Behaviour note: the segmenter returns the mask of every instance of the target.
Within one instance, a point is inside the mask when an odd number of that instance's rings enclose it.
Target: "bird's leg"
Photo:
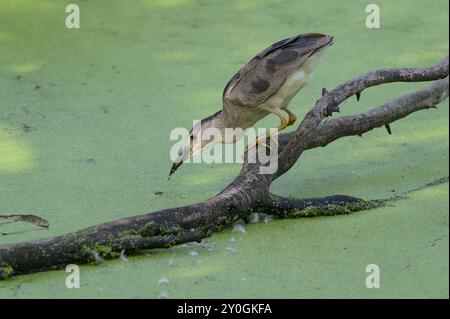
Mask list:
[[[285,110],[289,115],[287,118],[278,108],[264,107],[264,111],[265,110],[276,115],[280,118],[280,124],[277,129],[277,133],[278,132],[293,124],[289,124],[292,119],[295,123],[296,117],[294,114],[289,111]],[[269,134],[265,133],[258,136],[253,144],[247,146],[245,153],[250,149],[258,145],[262,145],[271,148],[265,143],[268,137],[270,140],[271,138],[274,134],[270,133]],[[264,143],[260,143],[260,139],[264,138]],[[277,145],[278,145],[277,141],[273,140],[276,144]]]
[[[279,116],[281,120],[280,126],[277,128],[277,132],[274,134],[276,134],[287,127],[292,125],[295,124],[296,120],[297,120],[297,116],[289,110],[287,109],[282,109],[288,114],[288,118],[286,121],[286,119],[278,109],[275,110],[279,112],[272,112]],[[279,145],[277,140],[273,139],[272,139],[273,133],[270,133],[265,135],[266,140],[267,138],[271,139],[276,145],[277,146]],[[271,147],[265,143],[261,145],[268,147],[270,149]],[[258,141],[259,137],[256,141],[256,145],[258,145]]]
[[[267,137],[271,138],[271,135],[269,134],[260,134],[262,135],[258,136],[252,144],[247,145],[244,151],[244,155],[252,148],[258,146],[265,147],[271,149],[270,143],[269,141],[269,146],[266,142]],[[260,138],[261,140],[263,135],[265,138],[263,143],[262,141],[261,143]],[[274,141],[278,146],[278,142],[275,140],[271,140]]]
[[[280,124],[277,129],[280,131],[291,125],[289,124],[291,116],[289,114],[288,118],[286,118],[280,109],[271,109],[271,112],[277,115],[280,119]],[[291,113],[286,110],[285,110],[288,114]]]
[[[296,115],[289,110],[287,109],[284,110],[288,113],[289,116],[288,125],[289,126],[294,125],[297,119]]]
[[[281,110],[277,108],[265,107],[264,106],[264,110],[265,110],[276,115],[280,118],[280,124],[277,129],[279,131],[283,130],[284,129],[290,125],[291,116],[293,115],[295,117],[290,111],[285,110],[289,115],[286,119],[286,117],[281,111]],[[266,136],[267,138],[267,134],[263,134]]]

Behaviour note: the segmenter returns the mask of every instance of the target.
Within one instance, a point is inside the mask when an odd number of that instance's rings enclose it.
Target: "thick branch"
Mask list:
[[[382,127],[401,119],[417,111],[436,108],[435,107],[449,96],[449,78],[447,77],[434,83],[429,87],[394,99],[381,106],[372,109],[366,112],[351,116],[346,116],[320,123],[306,147],[308,149],[325,146],[337,139],[348,136],[361,135],[376,128]],[[280,134],[279,143],[281,148],[285,147],[294,133]]]
[[[287,145],[279,154],[279,163],[277,172],[271,176],[272,181],[288,171],[293,166],[312,139],[315,133],[316,129],[324,118],[331,115],[335,112],[339,112],[339,105],[352,96],[361,93],[364,89],[381,84],[395,82],[413,82],[438,80],[447,77],[449,72],[448,57],[447,57],[431,68],[420,68],[382,69],[368,73],[340,85],[330,92],[325,92],[324,96],[317,101],[316,104],[306,115],[295,132],[291,136],[290,140]]]
[[[228,187],[216,196],[203,202],[183,207],[166,209],[161,211],[126,218],[91,227],[71,234],[0,247],[0,279],[15,274],[20,274],[58,268],[70,263],[86,263],[94,261],[99,256],[109,258],[118,256],[121,250],[125,250],[128,254],[137,252],[143,249],[167,247],[189,241],[198,241],[242,218],[246,217],[254,210],[276,214],[281,217],[297,217],[338,214],[374,207],[374,202],[341,195],[315,199],[298,200],[282,198],[269,193],[270,182],[285,173],[297,160],[304,150],[325,145],[340,137],[364,133],[376,127],[388,124],[421,109],[433,107],[448,96],[448,57],[439,64],[430,68],[410,69],[384,69],[369,73],[347,82],[324,95],[304,118],[294,133],[282,135],[280,140],[279,169],[274,175],[258,175],[259,164],[245,163],[240,173]],[[393,100],[380,107],[355,116],[345,117],[322,123],[323,119],[338,110],[338,106],[345,100],[371,86],[398,81],[430,81],[438,80],[430,87]]]
[[[307,217],[328,216],[343,215],[352,213],[358,211],[370,209],[378,207],[382,205],[379,201],[368,201],[349,196],[341,195],[336,195],[319,198],[303,199],[295,199],[282,197],[275,195],[271,195],[272,200],[271,205],[265,205],[259,209],[260,212],[276,216],[282,218],[294,218]]]

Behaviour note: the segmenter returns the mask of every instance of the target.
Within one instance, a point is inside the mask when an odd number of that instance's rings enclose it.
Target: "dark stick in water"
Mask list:
[[[3,218],[11,222],[15,222],[19,221],[31,223],[37,226],[48,228],[49,226],[49,222],[42,218],[34,215],[0,215],[0,218]]]

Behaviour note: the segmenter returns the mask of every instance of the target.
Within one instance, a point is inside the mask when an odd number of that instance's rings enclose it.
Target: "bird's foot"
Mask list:
[[[278,140],[272,137],[276,134],[271,133],[273,134],[262,134],[256,138],[254,142],[251,144],[247,145],[244,151],[244,159],[251,149],[255,148],[255,153],[260,147],[264,147],[266,149],[271,150],[273,144],[278,147]],[[269,143],[267,143],[267,139],[269,139]]]
[[[295,124],[296,120],[297,120],[297,116],[289,110],[286,109],[285,111],[287,112],[289,117],[288,120],[287,126],[291,126],[291,125]]]

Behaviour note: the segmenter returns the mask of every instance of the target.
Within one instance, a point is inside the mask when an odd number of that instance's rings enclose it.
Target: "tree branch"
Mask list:
[[[419,110],[434,107],[448,96],[448,57],[436,65],[428,68],[383,69],[368,73],[347,82],[324,94],[305,116],[295,132],[281,135],[279,139],[280,150],[278,160],[278,169],[274,174],[262,175],[258,174],[260,163],[245,163],[239,175],[218,195],[203,202],[178,208],[172,208],[97,225],[71,234],[15,244],[0,246],[0,279],[15,275],[60,268],[70,263],[80,264],[94,262],[99,258],[116,258],[123,249],[129,254],[134,254],[144,249],[168,247],[185,242],[198,241],[230,225],[240,218],[246,218],[253,211],[266,212],[283,218],[298,217],[325,216],[348,213],[379,206],[381,201],[367,201],[349,196],[339,195],[313,199],[289,199],[270,194],[269,189],[271,182],[288,171],[295,163],[305,150],[326,145],[339,138],[351,135],[360,135],[375,128],[389,124]],[[354,95],[358,96],[367,88],[385,83],[415,81],[435,81],[432,86],[400,97],[367,112],[323,122],[325,118],[338,111],[341,103]]]
[[[388,124],[390,124],[420,110],[433,109],[440,103],[448,97],[449,78],[448,76],[443,79],[436,81],[429,87],[419,91],[413,92],[398,98],[392,100],[383,105],[363,113],[352,116],[345,116],[325,122],[321,123],[317,128],[306,147],[306,149],[316,148],[320,146],[324,147],[335,140],[343,137],[356,135],[361,136],[365,133]],[[280,148],[285,147],[294,133],[281,134],[279,140]]]
[[[293,218],[308,217],[329,216],[344,215],[363,210],[366,210],[382,206],[382,203],[378,201],[368,201],[349,196],[341,195],[334,195],[320,198],[302,199],[296,199],[281,197],[276,195],[272,195],[272,200],[271,205],[265,205],[259,208],[260,212],[276,216],[280,218]]]
[[[273,181],[291,168],[301,155],[312,138],[315,130],[325,117],[331,116],[334,112],[339,112],[339,105],[346,100],[354,95],[360,95],[362,91],[370,87],[386,83],[399,82],[410,82],[429,81],[442,79],[448,76],[449,69],[448,58],[447,57],[434,66],[429,68],[416,68],[382,69],[372,72],[367,73],[340,85],[330,92],[325,91],[323,96],[317,101],[315,106],[307,113],[297,129],[292,135],[287,145],[279,154],[279,162],[278,171],[271,177]]]

